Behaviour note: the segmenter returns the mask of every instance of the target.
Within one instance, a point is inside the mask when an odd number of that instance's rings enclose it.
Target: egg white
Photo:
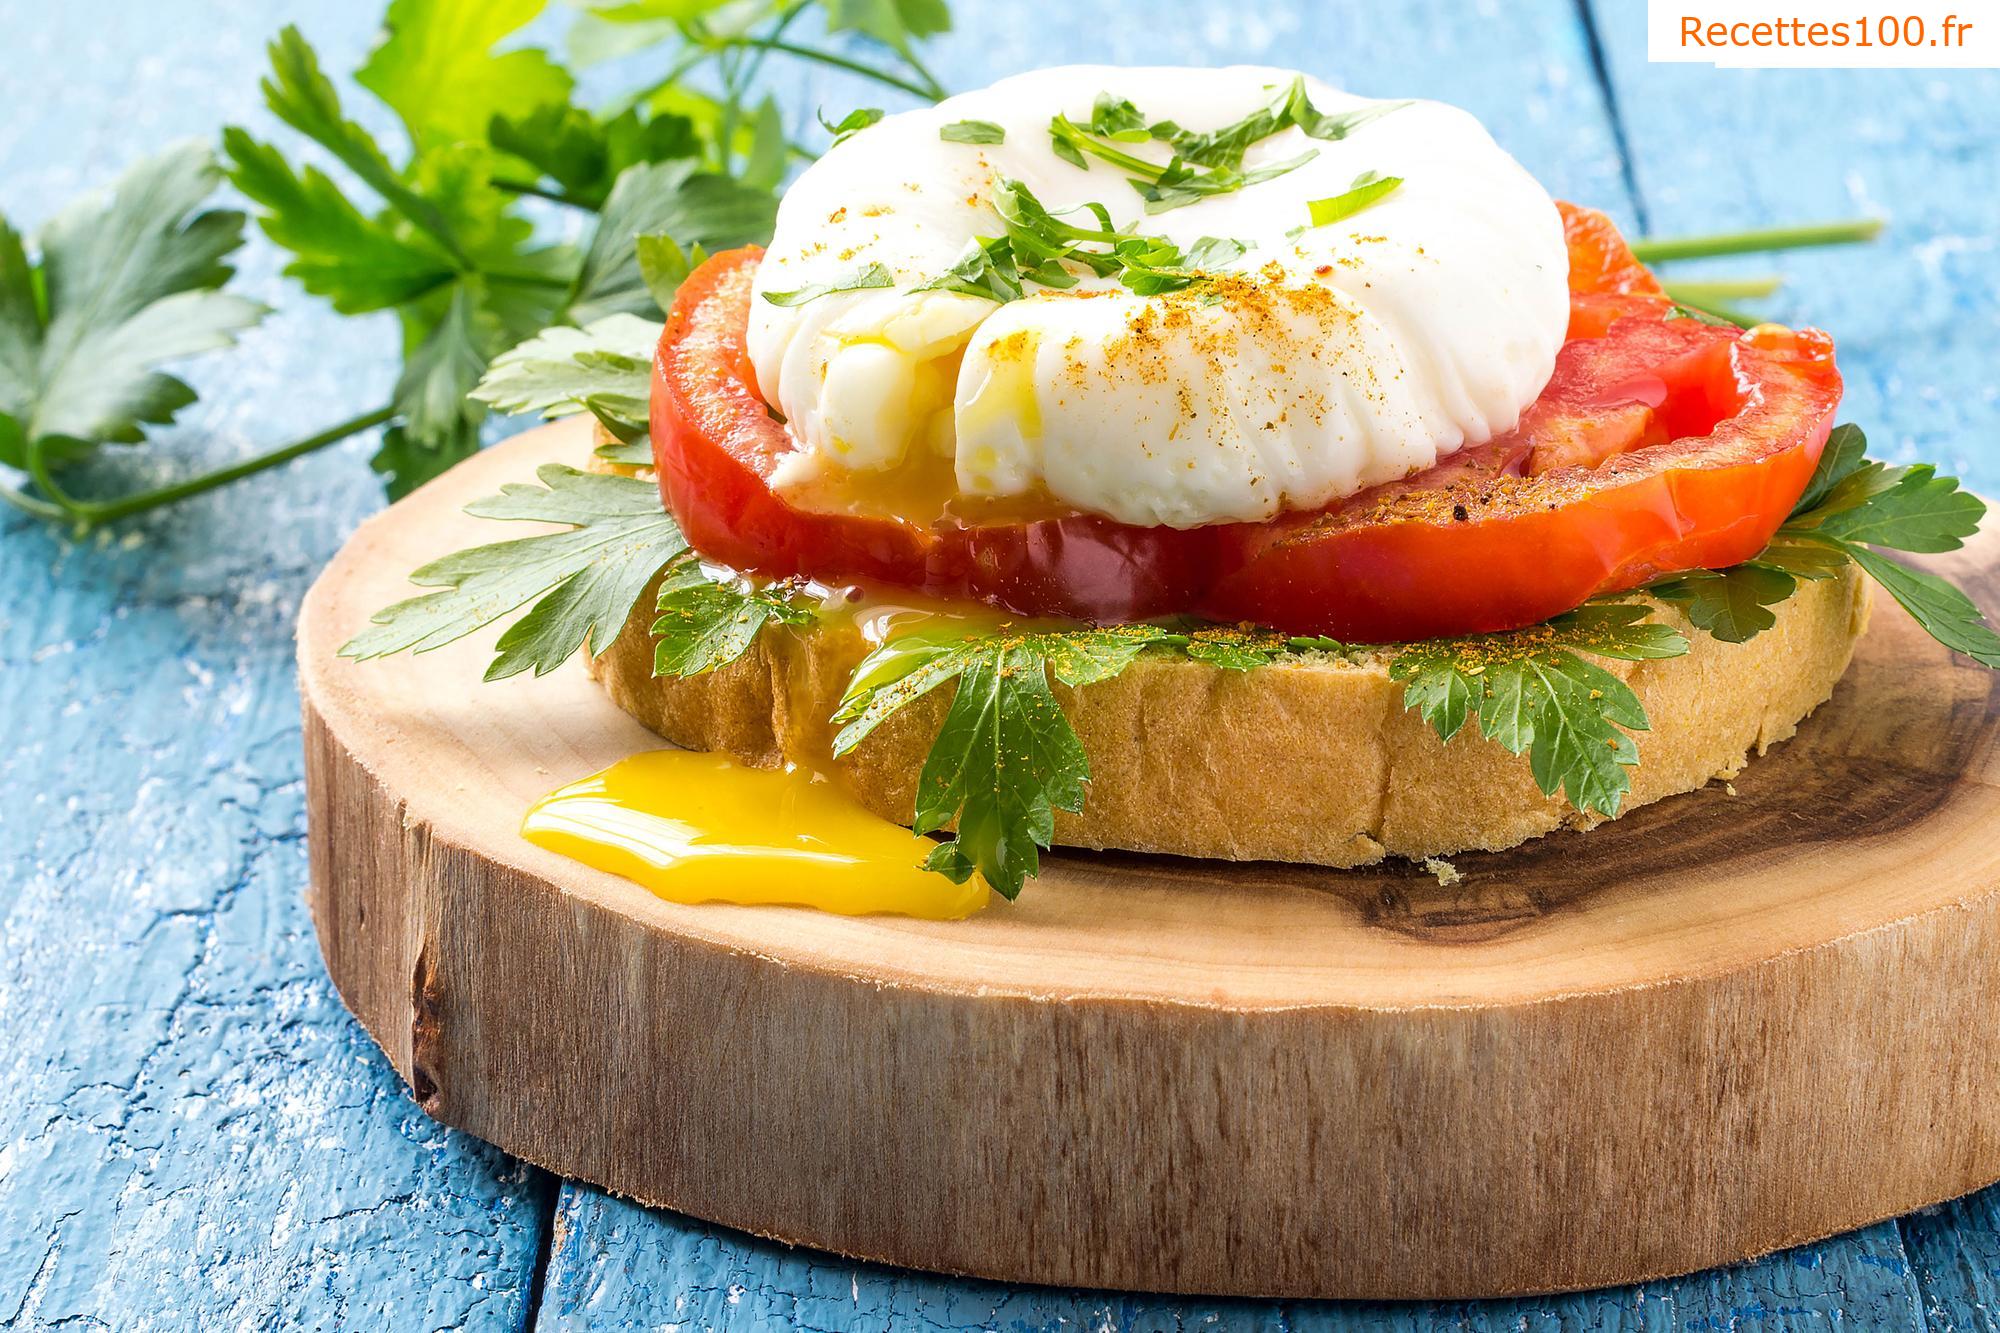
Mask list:
[[[1250,147],[1245,170],[1317,150],[1314,160],[1273,179],[1149,217],[1122,171],[1099,161],[1080,169],[1054,154],[1047,126],[1057,112],[1083,123],[1100,91],[1131,100],[1146,117],[1201,131],[1226,125],[1279,96],[1295,75],[1279,69],[1061,67],[1034,72],[884,120],[831,150],[788,190],[755,289],[759,295],[843,280],[872,262],[887,267],[895,287],[833,294],[788,307],[753,299],[747,339],[757,379],[803,445],[778,477],[784,487],[811,487],[833,477],[861,484],[943,455],[965,497],[1034,496],[1129,523],[1189,527],[1321,506],[1510,429],[1548,380],[1567,325],[1567,258],[1559,215],[1549,195],[1465,112],[1437,102],[1409,102],[1332,142],[1289,128]],[[1092,275],[1065,291],[1028,285],[1025,299],[1002,304],[956,293],[909,290],[945,272],[974,237],[1001,234],[991,201],[1000,178],[1021,179],[1053,211],[1101,202],[1121,227],[1170,238],[1185,249],[1207,235],[1253,244],[1220,281],[1145,297]],[[1305,229],[1309,201],[1341,194],[1365,171],[1403,179],[1388,197],[1342,221]],[[961,119],[995,122],[1005,142],[978,146],[942,140],[939,129]],[[1322,113],[1372,104],[1308,79],[1309,97]],[[1168,150],[1150,142],[1128,150],[1164,163]]]

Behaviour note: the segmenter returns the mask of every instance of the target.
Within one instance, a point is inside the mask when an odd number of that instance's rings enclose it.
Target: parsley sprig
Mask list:
[[[371,625],[341,647],[340,656],[363,659],[436,649],[494,623],[525,606],[529,609],[501,635],[484,679],[492,681],[529,671],[541,677],[584,649],[598,656],[611,646],[653,576],[687,549],[676,523],[662,508],[657,487],[649,481],[583,472],[549,463],[536,472],[540,485],[507,484],[498,495],[466,507],[474,517],[565,525],[562,530],[467,549],[428,563],[411,574],[412,583],[439,589],[392,605],[373,615]]]
[[[698,250],[768,239],[779,182],[804,149],[787,141],[778,104],[759,89],[759,72],[771,58],[832,65],[927,101],[944,95],[916,48],[951,23],[944,1],[751,0],[725,7],[586,3],[568,33],[574,64],[663,47],[665,74],[601,110],[577,102],[578,76],[552,52],[524,40],[544,0],[391,0],[379,39],[352,79],[399,122],[400,134],[377,137],[351,109],[303,33],[286,27],[270,45],[264,96],[290,144],[228,126],[220,135],[220,163],[196,148],[179,148],[133,167],[107,200],[86,199],[28,238],[0,220],[0,465],[23,473],[27,486],[0,486],[0,500],[40,517],[87,528],[198,494],[386,425],[374,464],[395,497],[477,449],[493,393],[477,388],[495,361],[547,329],[593,330],[613,314],[657,319]],[[253,206],[258,225],[289,257],[285,273],[344,316],[393,311],[402,334],[405,367],[388,399],[344,422],[171,485],[106,498],[71,492],[64,474],[103,444],[137,444],[194,400],[193,390],[162,367],[230,342],[263,314],[260,304],[224,290],[245,216],[204,204],[224,176]],[[559,240],[522,205],[529,196],[571,210]],[[797,40],[799,19],[813,14],[834,46]]]
[[[2000,639],[1971,600],[1942,577],[1890,558],[1881,552],[1940,553],[1958,549],[1978,530],[1986,505],[1929,464],[1889,465],[1866,457],[1866,438],[1859,427],[1844,425],[1833,430],[1806,491],[1767,549],[1751,562],[1720,571],[1702,571],[1674,577],[1646,590],[1682,607],[1696,626],[1726,642],[1742,642],[1776,623],[1770,608],[1790,596],[1800,580],[1825,579],[1851,560],[1908,611],[1932,638],[1984,665],[2000,669]]]
[[[1051,688],[1051,678],[1075,689],[1119,675],[1146,650],[1171,636],[1161,628],[1136,625],[1055,633],[1003,633],[965,637],[909,635],[890,641],[862,661],[833,719],[841,728],[832,744],[835,756],[847,754],[893,714],[949,682],[957,686],[917,782],[914,829],[929,834],[956,822],[956,837],[939,845],[926,864],[961,883],[977,870],[995,890],[1012,899],[1038,868],[1038,850],[1052,843],[1055,810],[1080,811],[1089,774],[1088,758]]]
[[[1616,603],[1583,606],[1526,631],[1415,643],[1398,651],[1389,668],[1391,678],[1405,684],[1405,705],[1422,715],[1442,740],[1449,741],[1474,717],[1482,734],[1515,754],[1527,754],[1536,785],[1547,795],[1560,791],[1577,809],[1615,816],[1630,785],[1629,769],[1639,762],[1638,748],[1628,732],[1647,730],[1648,722],[1638,697],[1625,682],[1589,657],[1636,661],[1676,657],[1688,652],[1688,641],[1668,626],[1648,621],[1648,606]]]

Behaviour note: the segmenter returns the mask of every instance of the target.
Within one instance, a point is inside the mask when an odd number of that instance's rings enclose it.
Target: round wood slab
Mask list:
[[[1589,833],[1559,833],[1510,852],[1454,857],[1463,881],[1447,888],[1411,865],[1353,871],[1058,853],[1021,898],[960,923],[839,917],[790,908],[683,907],[525,843],[515,829],[533,798],[659,741],[612,706],[575,664],[545,679],[480,684],[491,635],[416,659],[356,664],[334,654],[427,558],[533,529],[464,518],[460,507],[551,460],[581,462],[586,433],[558,426],[495,447],[363,527],[309,593],[299,625],[315,917],[332,979],[432,1115],[545,1167],[702,1218],[851,1255],[1012,1281],[1283,1296],[1477,1296],[1622,1283],[1736,1260],[1955,1196],[2000,1177],[2000,679],[1937,648],[1884,597],[1847,680],[1800,734],[1723,786],[1667,800]],[[1939,560],[1988,608],[2000,606],[2000,540]]]

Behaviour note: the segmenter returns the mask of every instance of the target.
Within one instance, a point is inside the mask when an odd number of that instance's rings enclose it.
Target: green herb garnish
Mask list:
[[[1178,290],[1226,266],[1247,251],[1245,243],[1227,238],[1204,237],[1184,253],[1172,241],[1116,228],[1103,204],[1091,203],[1082,207],[1097,225],[1083,226],[1051,213],[1024,183],[1004,177],[998,184],[994,204],[1005,229],[1004,237],[976,240],[947,273],[919,288],[954,290],[1002,301],[1020,298],[1023,280],[1058,289],[1073,287],[1078,279],[1064,265],[1076,264],[1101,277],[1116,275],[1122,284],[1143,295]]]
[[[431,562],[411,574],[412,583],[444,589],[396,603],[375,614],[370,626],[341,647],[340,656],[361,659],[432,650],[457,640],[529,604],[528,612],[501,635],[484,678],[491,681],[528,671],[545,676],[583,648],[598,656],[614,642],[653,575],[687,548],[677,526],[662,507],[658,487],[649,481],[582,472],[555,463],[538,468],[539,485],[507,484],[498,495],[466,507],[474,517],[571,525],[567,530],[471,548]]]
[[[1006,237],[972,241],[951,268],[937,278],[917,286],[914,290],[946,290],[986,299],[1002,304],[1022,298],[1023,292],[1021,276],[1014,260],[1012,246]]]
[[[1150,124],[1131,102],[1101,92],[1086,125],[1057,114],[1050,126],[1052,149],[1065,160],[1086,170],[1092,157],[1124,171],[1152,215],[1207,197],[1233,192],[1290,172],[1317,156],[1316,149],[1248,171],[1242,170],[1243,157],[1252,145],[1295,125],[1309,137],[1327,141],[1343,139],[1356,128],[1409,103],[1386,103],[1347,113],[1323,114],[1311,104],[1302,77],[1295,79],[1274,102],[1220,129],[1195,134],[1168,120]],[[1160,140],[1174,151],[1168,163],[1156,163],[1116,146]]]
[[[495,359],[474,394],[480,401],[507,413],[534,412],[551,419],[587,410],[614,435],[625,442],[640,438],[647,429],[652,358],[661,330],[660,323],[627,314],[613,314],[583,329],[556,325]]]
[[[890,270],[880,262],[871,262],[844,277],[787,291],[765,291],[762,298],[771,304],[787,307],[800,305],[831,294],[861,290],[888,288],[894,286],[894,277]]]
[[[743,578],[713,574],[690,554],[679,558],[664,577],[656,600],[657,619],[650,628],[656,641],[654,674],[685,677],[705,674],[740,658],[768,623],[801,625],[812,623],[816,615],[811,602],[785,584],[759,586]]]
[[[1638,763],[1637,747],[1628,732],[1648,729],[1640,700],[1622,680],[1580,654],[1631,661],[1682,656],[1688,649],[1687,640],[1666,626],[1649,622],[1644,605],[1600,604],[1580,607],[1532,629],[1494,635],[1430,641],[1401,648],[1390,665],[1391,678],[1405,683],[1405,706],[1417,711],[1446,742],[1476,716],[1483,734],[1516,754],[1527,753],[1533,778],[1544,793],[1562,792],[1577,809],[1615,816],[1630,785],[1628,769]]]
[[[968,119],[949,123],[940,129],[939,138],[944,141],[965,144],[998,144],[1004,142],[1005,134],[1003,127],[990,121]]]
[[[1402,185],[1402,178],[1393,176],[1384,177],[1368,171],[1356,177],[1347,191],[1333,197],[1308,201],[1310,227],[1320,227],[1352,216],[1380,201]]]
[[[836,146],[883,119],[885,113],[883,109],[874,107],[864,107],[852,110],[837,123],[830,123],[821,115],[817,117],[821,126],[833,136],[832,146]]]
[[[227,261],[240,244],[244,215],[226,211],[198,211],[219,177],[209,154],[191,145],[170,152],[128,171],[108,198],[84,201],[55,217],[38,235],[34,261],[17,233],[0,220],[0,462],[46,478],[54,467],[83,457],[98,443],[138,443],[146,425],[168,422],[195,398],[194,390],[157,366],[229,344],[266,313],[263,305],[219,290],[233,273]]]
[[[893,641],[863,661],[833,720],[844,724],[833,742],[836,756],[849,752],[893,713],[950,681],[957,683],[949,708],[918,778],[914,828],[919,833],[935,832],[956,820],[956,838],[939,846],[925,864],[961,883],[977,869],[1002,896],[1013,898],[1038,868],[1037,849],[1051,845],[1055,810],[1080,811],[1089,774],[1087,755],[1051,690],[1049,676],[1073,688],[1115,677],[1167,633],[1144,625],[1060,633],[1005,633],[954,640]]]
[[[1776,623],[1768,609],[1792,594],[1798,580],[1828,577],[1850,559],[1900,603],[1934,639],[1984,665],[2000,668],[2000,639],[1971,600],[1943,578],[1890,559],[1880,549],[1934,554],[1957,549],[1977,530],[1986,510],[1983,502],[1928,464],[1895,466],[1868,459],[1861,429],[1845,424],[1832,431],[1806,492],[1767,549],[1752,561],[1728,569],[1675,576],[1647,589],[1655,596],[1682,605],[1694,624],[1726,642],[1741,642]]]

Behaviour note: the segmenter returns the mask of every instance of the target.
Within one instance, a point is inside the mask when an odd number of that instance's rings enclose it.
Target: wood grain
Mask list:
[[[482,533],[458,508],[547,456],[555,441],[534,435],[499,447],[362,529],[307,597],[300,632],[316,916],[331,975],[431,1113],[538,1163],[715,1221],[865,1257],[1017,1280],[1242,1294],[1451,1297],[1599,1285],[1733,1260],[1953,1196],[2000,1176],[2000,1111],[1980,1091],[2000,1046],[1987,998],[2000,978],[2000,850],[1989,833],[2000,810],[2000,701],[1988,672],[1956,663],[1890,610],[1821,717],[1722,791],[1668,801],[1598,830],[1457,861],[1465,880],[1447,891],[1414,868],[1344,872],[1129,856],[1058,855],[1022,900],[961,924],[675,905],[525,844],[514,827],[530,799],[656,740],[605,701],[581,671],[475,687],[483,646],[466,644],[399,665],[346,663],[333,652],[424,558]],[[1985,598],[2000,592],[2000,547],[1990,541],[1952,562]]]

